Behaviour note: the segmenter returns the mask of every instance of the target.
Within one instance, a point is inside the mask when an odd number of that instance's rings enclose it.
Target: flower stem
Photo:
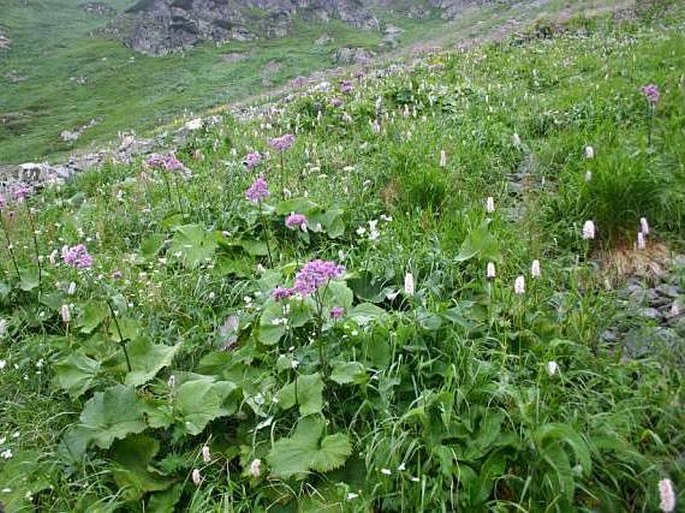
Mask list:
[[[9,228],[6,223],[5,219],[0,211],[0,221],[2,225],[6,240],[7,244],[8,253],[9,253],[18,278],[20,279],[20,273],[18,265],[11,240],[9,230]]]
[[[265,231],[266,237],[266,243],[267,251],[269,262],[270,267],[273,267],[272,255],[269,242],[269,235],[270,235],[268,227],[265,218],[263,214],[262,206],[262,202],[259,200],[259,213],[262,224]]]
[[[126,361],[128,371],[131,372],[132,368],[126,344],[126,340],[124,338],[113,307],[111,302],[108,298],[106,301],[109,309],[117,331],[120,340],[120,344],[124,353]]]
[[[36,228],[35,221],[33,214],[27,203],[26,207],[33,241],[34,245],[34,250],[36,259],[36,263],[38,271],[39,297],[42,296],[42,267],[40,259],[40,255],[36,232]]]

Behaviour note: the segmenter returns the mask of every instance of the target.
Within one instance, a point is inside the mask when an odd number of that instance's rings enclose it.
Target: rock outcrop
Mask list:
[[[260,38],[282,37],[290,33],[297,18],[306,22],[323,23],[336,19],[363,30],[381,30],[384,24],[373,12],[391,11],[415,19],[425,19],[433,13],[441,13],[444,19],[454,19],[466,6],[493,2],[506,3],[510,0],[427,0],[407,5],[406,0],[140,0],[104,28],[104,33],[121,41],[129,47],[148,55],[161,55],[187,48],[203,42],[251,41]],[[393,46],[395,36],[386,34],[387,45]]]

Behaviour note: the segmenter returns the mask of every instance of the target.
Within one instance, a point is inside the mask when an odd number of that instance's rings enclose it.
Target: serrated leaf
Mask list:
[[[305,416],[321,412],[323,405],[323,382],[319,373],[308,375],[301,375],[296,378],[296,381],[285,386],[278,392],[278,398],[280,406],[284,409],[288,409],[297,404],[301,415]]]
[[[324,420],[318,416],[303,417],[299,422],[292,437],[281,439],[275,442],[271,451],[268,455],[267,459],[272,469],[272,477],[288,478],[297,475],[304,475],[311,470],[326,472],[342,466],[353,451],[348,436],[340,433],[328,436],[321,439],[324,427]]]
[[[140,338],[130,343],[127,347],[132,367],[132,371],[127,374],[125,380],[125,384],[130,385],[139,386],[146,383],[154,377],[163,368],[170,365],[175,355],[180,348],[182,344],[177,344],[173,346],[168,346],[161,344],[154,345],[148,340],[144,338]]]
[[[364,381],[366,378],[366,371],[364,366],[358,362],[340,362],[334,366],[330,378],[333,381],[339,384],[359,383]]]
[[[181,259],[190,267],[195,267],[209,259],[213,256],[218,245],[214,232],[207,231],[202,225],[195,224],[176,227],[169,252],[173,255],[179,254]]]
[[[130,434],[140,433],[148,427],[143,418],[143,406],[133,386],[117,385],[102,392],[97,392],[85,405],[80,417],[81,427],[88,431],[88,441],[94,441],[97,446],[104,449],[110,448],[114,440],[123,438]]]
[[[228,397],[237,388],[234,383],[227,381],[212,382],[205,379],[198,379],[185,382],[178,388],[174,402],[175,414],[182,424],[186,432],[192,435],[196,435],[202,432],[208,423],[217,418],[235,413],[236,404],[227,404]]]
[[[57,385],[64,389],[72,398],[76,398],[88,390],[100,367],[100,363],[82,353],[78,352],[72,354],[56,363],[54,367]]]

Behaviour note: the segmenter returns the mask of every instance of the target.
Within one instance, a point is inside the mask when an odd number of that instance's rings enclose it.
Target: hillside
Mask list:
[[[117,138],[119,132],[147,132],[212,107],[241,100],[285,85],[294,79],[338,66],[365,65],[391,51],[400,54],[417,43],[446,45],[484,35],[499,25],[508,30],[528,22],[544,12],[553,13],[564,9],[566,4],[559,1],[477,4],[470,8],[456,9],[463,3],[446,1],[430,17],[412,15],[412,2],[390,2],[398,8],[393,12],[383,7],[384,2],[375,2],[366,9],[381,25],[380,30],[361,30],[333,17],[326,23],[313,23],[298,16],[289,17],[289,35],[279,38],[261,37],[255,41],[197,44],[186,51],[158,57],[144,55],[107,36],[109,27],[136,4],[135,0],[114,0],[103,2],[86,2],[82,0],[5,0],[2,7],[0,65],[0,165],[47,160],[66,160],[72,151],[95,149]],[[594,1],[574,2],[574,9],[595,5]],[[445,21],[438,15],[447,12]]]
[[[124,164],[113,163],[38,187],[16,186],[0,198],[0,494],[0,510],[8,512],[310,512],[363,513],[519,511],[532,512],[676,512],[685,502],[685,126],[685,5],[661,0],[614,10],[611,1],[583,14],[541,20],[507,36],[466,48],[429,51],[417,59],[328,75],[328,84],[289,90],[282,98],[218,112],[178,145]]]

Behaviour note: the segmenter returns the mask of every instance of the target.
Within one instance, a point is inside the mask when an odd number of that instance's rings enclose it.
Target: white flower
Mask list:
[[[523,275],[519,275],[515,280],[514,285],[514,290],[515,294],[520,295],[524,294],[525,292],[525,279]]]
[[[638,232],[637,237],[637,249],[639,250],[643,250],[646,248],[646,244],[645,239],[643,232]]]
[[[210,463],[211,461],[211,455],[210,451],[209,446],[205,444],[202,448],[201,452],[202,454],[202,458],[204,463]]]
[[[365,228],[362,226],[360,226],[356,231],[357,235],[362,236],[366,233],[366,228]]]
[[[248,472],[251,476],[256,478],[260,476],[261,474],[261,466],[262,462],[261,459],[257,458],[251,462],[249,467]]]
[[[415,286],[414,277],[412,273],[407,273],[405,274],[404,283],[404,292],[409,296],[413,296],[415,293]]]
[[[71,320],[71,317],[70,308],[68,304],[63,304],[61,307],[61,315],[62,319],[65,324],[69,324]]]
[[[11,450],[12,449],[7,449],[0,453],[0,457],[1,457],[6,460],[12,458],[13,454]]]
[[[168,379],[167,384],[168,387],[173,390],[175,387],[176,383],[176,379],[175,375],[172,374]]]
[[[388,476],[392,474],[392,472],[391,470],[386,468],[383,468],[379,471],[383,474]]]
[[[446,167],[447,163],[447,158],[445,150],[441,150],[440,155],[440,164],[439,162],[440,167]]]
[[[403,462],[398,466],[397,471],[405,471],[406,469],[405,463]]]
[[[489,279],[494,279],[496,276],[496,272],[495,265],[493,262],[489,262],[486,267],[486,278]]]
[[[71,282],[67,290],[67,294],[69,295],[73,295],[75,293],[76,289],[76,284],[75,282]]]
[[[641,216],[640,220],[641,232],[646,236],[648,235],[650,231],[648,222],[646,218]]]
[[[2,338],[7,335],[8,321],[5,319],[0,319],[0,338]]]
[[[596,234],[596,230],[594,222],[592,220],[588,220],[583,224],[582,235],[582,239],[587,240],[594,239]]]
[[[0,360],[0,370],[2,370],[6,367],[7,363],[6,360],[2,359],[4,360]]]
[[[534,259],[531,265],[531,276],[534,278],[539,278],[541,275],[541,271],[540,262],[538,259]]]
[[[676,498],[674,490],[672,481],[667,478],[660,480],[658,484],[660,496],[660,506],[661,511],[665,513],[669,513],[675,511]]]
[[[347,494],[347,500],[352,500],[358,498],[359,496],[358,494],[350,492],[350,493]]]
[[[382,214],[378,217],[385,222],[390,222],[392,221],[392,217],[384,214]]]
[[[489,213],[494,213],[495,211],[495,207],[494,198],[491,196],[486,199],[486,211]]]
[[[6,437],[0,437],[0,445],[3,445],[6,441],[7,440]]]
[[[54,249],[49,256],[48,259],[50,263],[50,264],[54,266],[56,263],[56,259],[59,254],[58,250],[56,249]]]
[[[549,361],[546,366],[547,374],[548,372],[549,376],[553,376],[558,373],[559,369],[559,368],[558,364],[554,361]]]
[[[194,469],[193,470],[191,476],[192,482],[197,486],[199,486],[202,482],[202,476],[198,468]]]
[[[521,146],[521,141],[520,137],[518,133],[514,133],[512,137],[512,142],[515,147],[517,147],[517,148]]]
[[[588,170],[585,173],[585,180],[586,182],[590,182],[592,179],[592,171]]]
[[[585,155],[586,159],[593,159],[594,157],[594,149],[593,147],[588,145],[588,146],[585,147]]]

